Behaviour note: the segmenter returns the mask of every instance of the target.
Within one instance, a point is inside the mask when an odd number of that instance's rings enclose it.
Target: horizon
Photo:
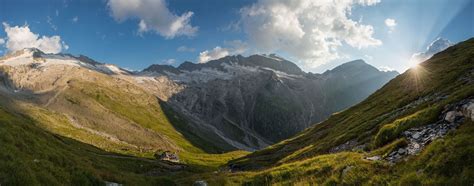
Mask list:
[[[191,185],[195,186],[236,185],[474,185],[474,0],[41,0],[0,0],[0,185]]]
[[[353,62],[362,61],[366,64],[373,67],[382,72],[396,72],[400,74],[404,72],[399,72],[393,69],[382,69],[378,68],[364,60],[365,59],[355,59],[344,62],[334,67],[328,69],[322,72],[308,72],[303,70],[299,65],[294,62],[282,57],[277,55],[273,53],[270,54],[251,54],[247,55],[239,54],[225,56],[221,58],[215,59],[208,61],[209,62],[214,61],[218,61],[227,57],[231,57],[240,56],[247,58],[251,56],[258,55],[265,57],[267,57],[271,55],[274,55],[287,61],[294,64],[304,72],[306,73],[321,74],[327,71],[333,70],[334,69],[342,65]],[[22,50],[29,50],[31,49],[38,50],[43,53],[47,55],[70,55],[76,57],[84,56],[89,58],[99,63],[109,65],[113,65],[130,72],[141,72],[150,67],[154,65],[166,66],[170,66],[177,69],[183,64],[187,62],[199,65],[202,64],[206,64],[204,63],[197,63],[190,61],[184,61],[178,64],[179,65],[162,64],[158,63],[154,64],[150,64],[150,65],[142,69],[134,70],[125,68],[113,63],[106,63],[99,61],[96,60],[84,54],[73,54],[65,52],[57,53],[56,54],[50,53],[46,53],[39,49],[35,47],[30,47],[32,48],[25,48]],[[12,51],[8,53],[4,53],[1,57],[2,57],[13,54],[19,51],[19,50],[15,51]]]
[[[299,1],[295,3],[296,8],[285,2],[270,2],[263,0],[251,0],[224,2],[210,0],[202,3],[164,0],[139,2],[135,1],[110,0],[94,2],[64,0],[60,1],[52,0],[44,2],[18,1],[6,1],[1,2],[0,21],[3,27],[0,32],[0,56],[24,46],[33,46],[42,47],[55,53],[68,53],[74,55],[84,55],[102,63],[113,64],[129,70],[141,70],[153,64],[170,65],[176,67],[184,62],[203,63],[229,55],[238,55],[249,56],[257,54],[275,54],[296,64],[305,72],[321,73],[344,63],[360,59],[382,71],[393,70],[402,73],[407,69],[430,57],[428,46],[439,38],[447,39],[446,47],[474,36],[473,10],[474,3],[468,0],[442,1],[423,1],[413,2],[386,0],[352,2],[336,4],[315,3],[306,8],[299,7],[307,1]],[[337,32],[316,21],[306,20],[298,11],[317,18],[323,18],[310,12],[314,10],[323,11],[322,7],[334,8],[338,15],[325,17],[328,21],[341,22],[341,26]],[[287,17],[294,18],[295,25],[281,25],[278,20],[281,13],[272,12],[276,6],[288,13]],[[28,34],[29,40],[15,41],[15,34]],[[161,10],[161,14],[151,11],[147,6]],[[305,43],[306,37],[311,37],[315,43]],[[307,27],[320,31],[315,33],[308,32]],[[259,27],[263,24],[268,27]],[[424,7],[422,12],[419,7]]]

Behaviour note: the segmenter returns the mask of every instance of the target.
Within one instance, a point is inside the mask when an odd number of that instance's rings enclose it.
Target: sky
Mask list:
[[[362,59],[381,70],[395,70],[402,72],[419,61],[416,57],[428,54],[427,47],[438,38],[444,38],[452,44],[474,37],[474,0],[286,0],[43,0],[0,0],[0,55],[27,47],[36,47],[48,53],[70,53],[74,55],[86,55],[100,62],[113,64],[132,70],[140,70],[152,64],[167,64],[176,66],[185,61],[203,63],[229,55],[276,54],[294,62],[306,71],[319,73],[351,60]]]

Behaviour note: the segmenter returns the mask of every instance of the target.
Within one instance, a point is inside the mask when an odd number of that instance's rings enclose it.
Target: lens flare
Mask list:
[[[409,68],[415,69],[419,67],[420,61],[415,59],[411,59],[409,62]]]

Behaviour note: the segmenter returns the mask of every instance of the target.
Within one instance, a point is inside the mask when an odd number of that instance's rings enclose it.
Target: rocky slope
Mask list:
[[[293,63],[274,55],[254,55],[245,57],[240,56],[230,56],[203,64],[197,64],[186,62],[175,68],[164,65],[153,65],[143,71],[139,75],[154,77],[163,81],[172,82],[183,88],[169,97],[157,92],[158,96],[177,112],[182,114],[190,122],[198,133],[201,126],[208,126],[234,147],[249,150],[259,149],[289,137],[306,128],[311,124],[321,121],[334,112],[339,111],[360,101],[397,75],[397,72],[382,72],[360,60],[349,62],[322,74],[305,73]],[[161,82],[155,86],[151,83],[146,83],[143,88],[163,87]]]

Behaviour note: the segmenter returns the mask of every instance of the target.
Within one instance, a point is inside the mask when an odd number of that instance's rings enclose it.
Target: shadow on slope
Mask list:
[[[162,176],[169,174],[171,170],[164,167],[160,162],[148,159],[124,156],[103,151],[90,145],[86,144],[45,131],[37,126],[36,123],[24,115],[9,112],[0,107],[0,145],[0,178],[0,184],[11,185],[102,185],[105,181],[136,185],[173,184],[173,182],[162,177],[149,177],[145,175],[155,172],[161,172]]]

